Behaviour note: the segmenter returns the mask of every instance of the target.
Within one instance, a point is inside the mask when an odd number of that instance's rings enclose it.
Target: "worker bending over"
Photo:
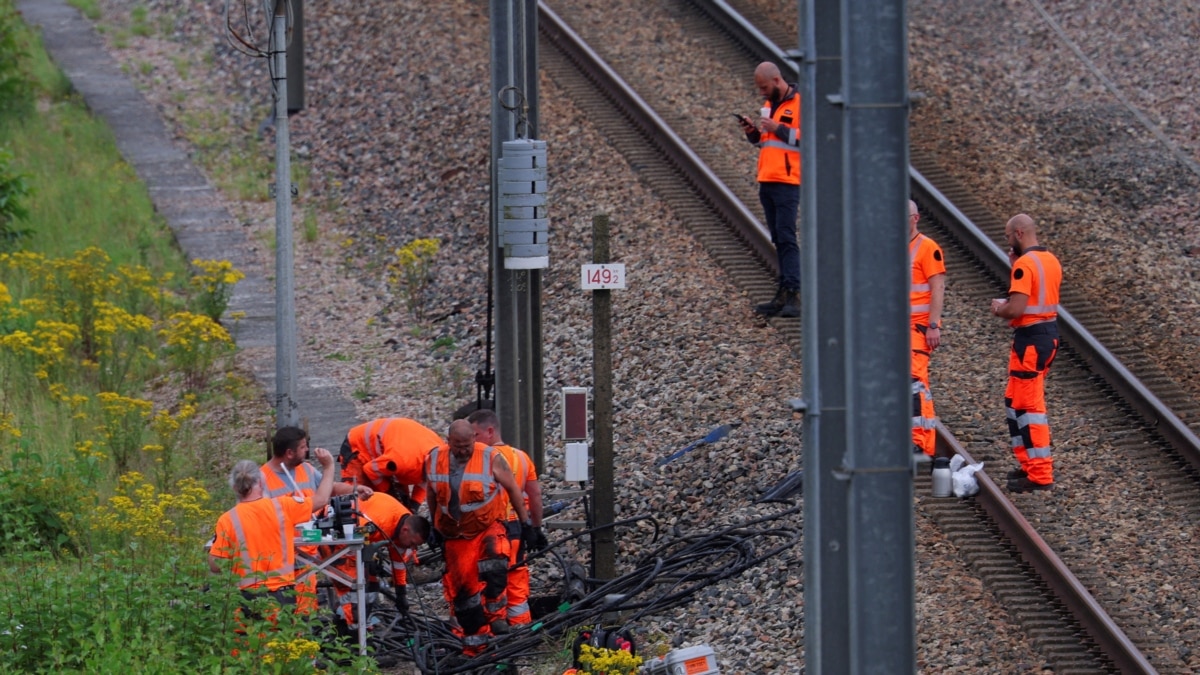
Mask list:
[[[352,428],[343,442],[339,454],[343,480],[355,480],[377,491],[392,492],[411,511],[416,511],[424,497],[424,484],[423,471],[425,459],[431,449],[443,443],[437,433],[413,419],[396,417],[376,419]]]

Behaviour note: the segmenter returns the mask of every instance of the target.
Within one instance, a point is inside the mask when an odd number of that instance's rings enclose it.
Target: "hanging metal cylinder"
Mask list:
[[[548,244],[548,219],[546,209],[547,170],[546,163],[546,142],[541,140],[517,139],[503,142],[498,172],[499,202],[502,214],[499,223],[499,244],[503,250],[505,269],[543,269],[549,267]]]

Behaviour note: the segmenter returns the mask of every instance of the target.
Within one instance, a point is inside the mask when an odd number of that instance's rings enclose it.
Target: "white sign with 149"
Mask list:
[[[581,267],[581,288],[585,290],[626,289],[625,276],[625,265],[618,263],[610,264],[586,264]]]

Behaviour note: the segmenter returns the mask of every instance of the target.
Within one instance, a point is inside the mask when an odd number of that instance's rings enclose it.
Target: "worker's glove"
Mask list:
[[[406,616],[409,614],[410,609],[407,598],[407,586],[399,584],[395,586],[395,601],[396,607],[401,616]]]
[[[549,542],[541,526],[534,527],[534,543],[530,552],[533,553],[544,550],[549,547]]]
[[[431,528],[428,536],[427,543],[429,545],[430,549],[436,551],[441,549],[444,542],[444,539],[440,533],[435,528]]]
[[[521,538],[525,554],[532,554],[545,548],[549,544],[540,526],[534,526],[530,523],[522,523],[522,529]]]

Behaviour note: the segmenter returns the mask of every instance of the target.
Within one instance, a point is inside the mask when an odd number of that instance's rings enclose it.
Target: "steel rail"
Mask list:
[[[722,216],[737,236],[748,244],[758,260],[777,275],[778,265],[773,244],[765,227],[652,108],[544,2],[539,1],[539,31],[570,59],[584,75],[595,83],[650,142],[658,148],[701,196]]]
[[[1060,306],[1058,323],[1066,342],[1077,351],[1092,370],[1099,375],[1136,409],[1155,431],[1163,437],[1189,464],[1200,471],[1200,438],[1102,343],[1065,308]],[[932,212],[989,271],[998,280],[1007,281],[1011,267],[1006,253],[914,168],[909,167],[915,197]]]
[[[1103,652],[1123,673],[1140,673],[1149,674],[1157,672],[1142,653],[1021,513],[984,471],[974,473],[981,489],[975,499],[1001,531],[1017,549],[1021,556],[1047,584]],[[939,420],[937,424],[937,441],[940,453],[949,456],[960,454],[970,465],[976,461]]]
[[[979,503],[1095,642],[1104,655],[1125,673],[1156,673],[1153,666],[988,476],[981,471],[978,475],[981,488]],[[1065,338],[1095,373],[1100,375],[1154,427],[1175,450],[1200,470],[1200,439],[1096,338],[1065,309],[1060,309],[1059,320]],[[982,261],[989,272],[1002,283],[1009,278],[1010,264],[1005,253],[911,165],[909,169],[914,196],[938,216],[970,252]],[[777,47],[723,0],[688,0],[757,58],[774,61],[796,82],[800,73],[790,55]],[[969,462],[974,462],[949,431],[938,422],[938,442],[945,452],[962,454]]]

